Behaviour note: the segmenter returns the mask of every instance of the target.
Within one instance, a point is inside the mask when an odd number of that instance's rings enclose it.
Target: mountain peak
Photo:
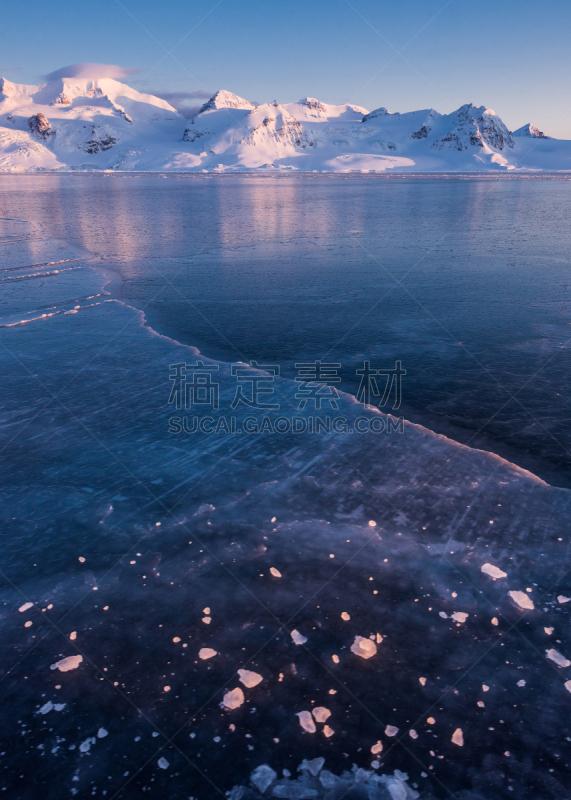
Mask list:
[[[362,122],[364,122],[380,117],[386,116],[392,114],[390,110],[385,107],[380,107],[376,109],[363,116]]]
[[[538,129],[537,127],[530,123],[529,123],[519,128],[513,132],[513,136],[522,137],[534,138],[541,139],[549,139],[551,138]]]
[[[200,108],[199,114],[209,111],[216,110],[222,108],[229,108],[251,110],[255,109],[255,105],[235,94],[226,90],[219,90]]]

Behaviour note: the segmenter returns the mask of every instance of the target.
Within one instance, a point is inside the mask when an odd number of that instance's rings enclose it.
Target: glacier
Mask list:
[[[42,85],[23,85],[0,79],[0,172],[91,170],[222,173],[249,172],[291,172],[370,173],[567,171],[571,169],[571,141],[553,139],[530,123],[511,133],[494,110],[469,103],[446,115],[431,109],[401,113],[380,107],[372,111],[352,104],[330,105],[308,96],[295,103],[266,103],[257,105],[226,90],[217,91],[189,121],[165,100],[140,92],[112,78],[60,77]]]

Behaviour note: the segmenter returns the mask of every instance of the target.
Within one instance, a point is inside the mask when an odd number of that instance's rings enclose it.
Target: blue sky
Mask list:
[[[374,0],[219,0],[190,1],[104,0],[97,5],[57,0],[27,0],[26,5],[8,4],[3,10],[3,44],[0,56],[0,74],[15,82],[36,83],[47,73],[77,62],[99,62],[138,68],[140,72],[124,81],[140,90],[159,94],[174,93],[178,103],[201,104],[200,96],[223,87],[257,103],[276,99],[286,103],[308,95],[329,103],[352,102],[370,109],[385,105],[395,112],[431,107],[446,114],[467,101],[494,109],[512,130],[530,121],[557,138],[571,138],[571,2],[559,0],[481,0],[477,3],[460,0],[401,0],[397,3]]]

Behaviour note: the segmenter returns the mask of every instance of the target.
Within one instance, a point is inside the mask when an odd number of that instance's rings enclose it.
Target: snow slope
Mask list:
[[[495,111],[467,103],[447,116],[432,109],[400,113],[381,107],[371,112],[351,104],[327,105],[312,97],[286,104],[275,102],[256,105],[228,91],[218,91],[191,120],[186,120],[167,101],[139,92],[111,78],[60,78],[40,86],[21,85],[0,79],[0,171],[71,170],[103,170],[228,172],[258,170],[268,171],[383,172],[460,171],[571,170],[571,141],[551,139],[529,123],[511,134]]]

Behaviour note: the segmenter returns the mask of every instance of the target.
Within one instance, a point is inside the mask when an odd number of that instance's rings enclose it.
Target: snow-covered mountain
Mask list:
[[[513,170],[571,170],[571,141],[551,139],[529,123],[511,134],[498,115],[484,106],[464,105],[446,116],[432,109],[400,113],[380,107],[370,112],[353,104],[330,105],[309,97],[292,104],[269,103],[256,105],[228,91],[219,91],[188,121],[166,101],[137,91],[111,78],[59,78],[44,85],[27,86],[0,79],[0,171],[71,170],[94,170],[231,172],[236,171],[385,172]]]

